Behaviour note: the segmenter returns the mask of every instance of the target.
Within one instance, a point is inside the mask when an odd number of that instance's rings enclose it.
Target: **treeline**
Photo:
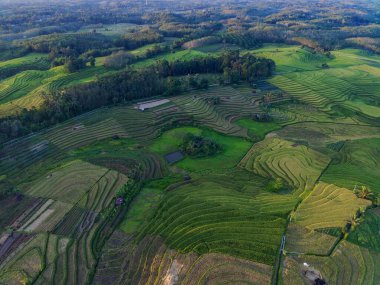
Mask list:
[[[247,31],[233,31],[229,32],[223,33],[221,37],[223,42],[231,44],[234,44],[244,48],[252,48],[259,47],[263,41],[258,39],[254,34],[253,32]]]
[[[128,33],[126,34],[116,41],[116,46],[123,47],[127,50],[132,50],[143,46],[149,44],[162,42],[163,40],[163,36],[159,33],[155,31],[152,29],[142,29],[137,31]]]
[[[73,72],[85,67],[88,63],[93,66],[95,63],[95,57],[106,56],[112,55],[109,61],[109,65],[113,65],[116,68],[124,67],[133,61],[141,58],[126,53],[124,50],[131,50],[153,43],[159,43],[163,41],[163,36],[151,29],[141,29],[126,34],[117,38],[108,37],[97,33],[95,29],[93,32],[80,34],[55,34],[39,37],[19,43],[19,46],[24,48],[28,52],[32,52],[49,53],[48,57],[53,67],[58,66],[65,65],[65,69],[69,72]],[[167,50],[166,48],[157,45],[146,50],[144,57],[148,57],[153,56]]]
[[[370,52],[379,53],[380,53],[380,39],[378,38],[358,37],[356,38],[351,38],[347,39],[347,42],[352,46],[370,51]]]
[[[115,69],[121,69],[137,61],[153,57],[162,53],[169,52],[171,50],[168,44],[156,44],[144,49],[141,52],[133,53],[124,50],[120,50],[115,52],[108,56],[104,60],[104,66],[108,68]]]
[[[44,103],[37,109],[23,110],[19,115],[2,119],[0,123],[0,143],[55,124],[88,111],[107,106],[118,104],[160,95],[167,96],[175,95],[189,88],[207,88],[208,84],[204,79],[199,82],[194,81],[192,75],[204,73],[221,73],[221,84],[227,84],[237,82],[241,80],[252,81],[262,77],[270,76],[275,68],[274,62],[268,59],[258,58],[250,54],[241,56],[238,51],[228,51],[217,57],[196,58],[191,61],[178,61],[170,62],[162,60],[147,68],[139,70],[131,70],[120,72],[111,76],[103,77],[94,82],[73,86],[50,94],[46,94]],[[187,83],[177,77],[188,75]]]
[[[62,56],[70,56],[79,55],[87,51],[97,49],[105,49],[115,47],[112,39],[106,36],[100,34],[92,33],[71,33],[69,34],[54,34],[43,36],[38,37],[20,43],[20,45],[24,46],[31,51],[45,53],[49,53],[51,58]]]

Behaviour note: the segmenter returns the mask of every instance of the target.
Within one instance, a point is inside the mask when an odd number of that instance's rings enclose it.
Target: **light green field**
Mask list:
[[[2,81],[0,81],[0,116],[5,116],[13,114],[23,108],[29,109],[33,107],[38,107],[43,101],[42,93],[51,91],[77,84],[89,82],[95,80],[97,76],[108,74],[116,71],[106,70],[99,62],[96,67],[88,67],[77,72],[71,73],[67,73],[62,66],[53,68],[49,70],[43,71],[30,70],[22,72],[12,77]]]
[[[161,55],[156,56],[152,58],[146,59],[138,62],[131,65],[131,67],[136,68],[143,68],[153,64],[158,60],[166,60],[170,62],[171,61],[179,60],[186,61],[190,61],[194,59],[195,58],[200,58],[205,57],[210,55],[207,53],[195,50],[179,50],[181,51],[176,51],[173,53],[169,53]]]
[[[275,61],[276,65],[276,73],[286,73],[291,72],[302,71],[315,70],[320,69],[322,64],[329,61],[327,57],[317,54],[313,54],[306,50],[300,48],[300,46],[274,45],[268,44],[270,45],[265,45],[261,48],[248,52],[252,52],[256,55],[262,57],[269,58]]]
[[[243,51],[246,52],[252,52],[258,56],[274,59],[276,66],[276,72],[280,74],[286,73],[319,70],[321,69],[323,63],[327,63],[332,68],[342,68],[357,65],[367,64],[370,62],[376,64],[380,63],[380,56],[370,56],[357,49],[345,49],[331,52],[331,56],[327,56],[317,53],[313,53],[307,49],[303,49],[299,46],[275,44],[264,44],[263,48],[256,49],[252,51]]]
[[[324,229],[337,228],[341,230],[359,209],[368,207],[371,203],[370,201],[357,198],[353,192],[347,189],[338,187],[332,184],[327,184],[320,181],[313,190],[302,202],[297,209],[292,215],[292,220],[287,233],[286,251],[316,254],[327,254],[330,249],[338,237],[329,235],[318,230]]]
[[[160,43],[162,44],[153,43],[155,44],[149,44],[141,47],[134,50],[130,51],[130,53],[137,56],[142,55],[149,49],[155,46],[160,45],[158,46],[163,46],[164,44]]]
[[[297,209],[293,217],[293,221],[299,225],[314,230],[320,228],[329,228],[338,227],[342,228],[355,213],[359,208],[368,206],[372,203],[367,200],[357,198],[353,192],[347,189],[338,187],[334,185],[321,182],[315,187],[311,193],[301,204]]]
[[[282,127],[278,124],[273,122],[258,122],[253,120],[247,119],[240,119],[235,123],[242,127],[246,128],[250,131],[251,131],[253,135],[258,137],[263,139],[265,135],[270,132],[280,129]]]
[[[45,70],[49,68],[50,64],[48,60],[48,54],[32,53],[28,54],[28,55],[21,57],[5,61],[0,61],[0,78],[4,78],[8,77],[8,73],[16,74],[20,71],[29,70]]]
[[[195,135],[199,135],[212,140],[222,147],[222,152],[211,157],[199,158],[194,158],[186,157],[175,165],[192,172],[224,168],[230,168],[235,167],[251,146],[251,143],[241,138],[226,136],[210,130],[191,127],[183,127],[181,128],[177,128],[166,132],[151,145],[150,150],[158,153],[164,155],[178,150],[182,142],[183,138],[187,133],[191,133]]]

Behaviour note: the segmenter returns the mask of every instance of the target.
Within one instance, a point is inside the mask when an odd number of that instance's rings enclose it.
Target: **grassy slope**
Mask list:
[[[282,140],[277,138],[268,138],[256,144],[255,144],[242,160],[239,165],[243,168],[263,176],[277,178],[277,177],[281,178],[289,184],[302,192],[311,189],[323,170],[327,165],[329,161],[328,157],[305,146],[296,144],[289,141]]]
[[[357,198],[352,191],[329,184],[323,183],[319,183],[313,190],[306,199],[305,198],[292,216],[292,221],[288,229],[287,237],[286,250],[293,252],[309,253],[314,254],[327,254],[330,249],[338,237],[321,233],[320,229],[333,228],[337,228],[342,229],[359,208],[369,206],[370,201]]]
[[[95,80],[97,75],[104,75],[113,71],[108,70],[102,66],[98,65],[95,67],[88,67],[75,73],[67,73],[62,67],[57,67],[44,71],[37,71],[31,70],[22,72],[12,77],[0,82],[0,116],[5,116],[10,115],[22,108],[27,108],[36,107],[43,101],[42,93],[73,85],[87,82]]]
[[[256,136],[260,138],[264,138],[266,134],[279,129],[282,127],[280,125],[274,122],[259,122],[248,119],[241,119],[236,122],[239,126],[246,128],[250,131]]]
[[[286,213],[293,207],[295,201],[293,195],[279,195],[260,192],[266,182],[262,178],[253,176],[243,172],[236,172],[229,175],[224,174],[207,176],[193,184],[184,186],[173,191],[167,192],[159,204],[152,219],[147,222],[139,234],[141,238],[147,235],[160,235],[164,237],[168,245],[183,252],[195,251],[199,253],[215,252],[226,253],[232,255],[262,262],[272,265],[274,261],[277,250],[285,224]]]
[[[363,140],[357,140],[345,142],[345,144],[337,155],[336,162],[329,167],[322,177],[322,180],[331,183],[350,189],[353,189],[355,185],[366,185],[373,191],[380,194],[380,188],[379,184],[380,178],[379,168],[380,154],[380,139],[365,139]]]
[[[349,110],[363,113],[364,115],[376,118],[380,117],[380,108],[377,106],[373,106],[373,100],[377,100],[379,87],[375,82],[375,78],[380,71],[379,56],[370,56],[357,50],[347,49],[333,52],[331,57],[311,53],[296,46],[289,46],[281,47],[268,45],[263,48],[254,51],[256,55],[272,58],[277,64],[277,75],[268,81],[281,89],[298,99],[324,111],[332,112],[332,108],[338,104]],[[329,65],[330,69],[321,69],[324,63]]]
[[[176,51],[173,53],[169,53],[161,55],[156,56],[152,58],[146,59],[138,62],[131,65],[131,67],[136,68],[142,68],[153,64],[158,60],[166,60],[171,61],[180,60],[189,61],[195,58],[204,57],[211,55],[208,53],[203,52],[195,50],[179,50],[181,51]]]

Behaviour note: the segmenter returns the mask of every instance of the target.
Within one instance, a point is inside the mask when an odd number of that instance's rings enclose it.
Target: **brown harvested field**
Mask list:
[[[2,242],[0,246],[0,266],[1,268],[3,262],[12,254],[14,254],[17,250],[19,248],[33,237],[35,235],[29,235],[21,233],[13,232],[15,233],[7,234],[6,236]]]
[[[333,236],[300,226],[294,223],[290,223],[288,229],[288,233],[286,237],[286,250],[290,252],[304,253],[323,254],[327,254],[330,249],[334,244],[338,238]]]
[[[45,231],[49,231],[53,230],[56,225],[61,221],[67,212],[71,209],[72,205],[58,201],[55,201],[50,199],[28,219],[20,229],[21,230],[36,232]]]
[[[0,200],[0,229],[10,226],[15,229],[19,228],[22,224],[23,220],[38,207],[43,204],[43,199],[39,198],[36,198],[21,194],[13,194],[8,197]]]

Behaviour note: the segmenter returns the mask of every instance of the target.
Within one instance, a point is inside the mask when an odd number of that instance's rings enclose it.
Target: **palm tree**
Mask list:
[[[348,220],[348,224],[350,224],[350,231],[354,230],[360,223],[362,221],[361,217],[358,216],[360,215],[355,214]]]
[[[369,188],[363,185],[359,190],[356,190],[356,194],[358,198],[367,199],[371,199],[373,197],[373,193],[371,192]]]
[[[344,236],[344,238],[346,238],[350,232],[354,230],[359,224],[360,222],[360,218],[355,215],[354,215],[349,219],[347,220],[347,224],[342,228],[342,232]]]
[[[264,97],[264,102],[268,104],[270,104],[274,98],[274,96],[272,92],[269,92],[265,94]]]

